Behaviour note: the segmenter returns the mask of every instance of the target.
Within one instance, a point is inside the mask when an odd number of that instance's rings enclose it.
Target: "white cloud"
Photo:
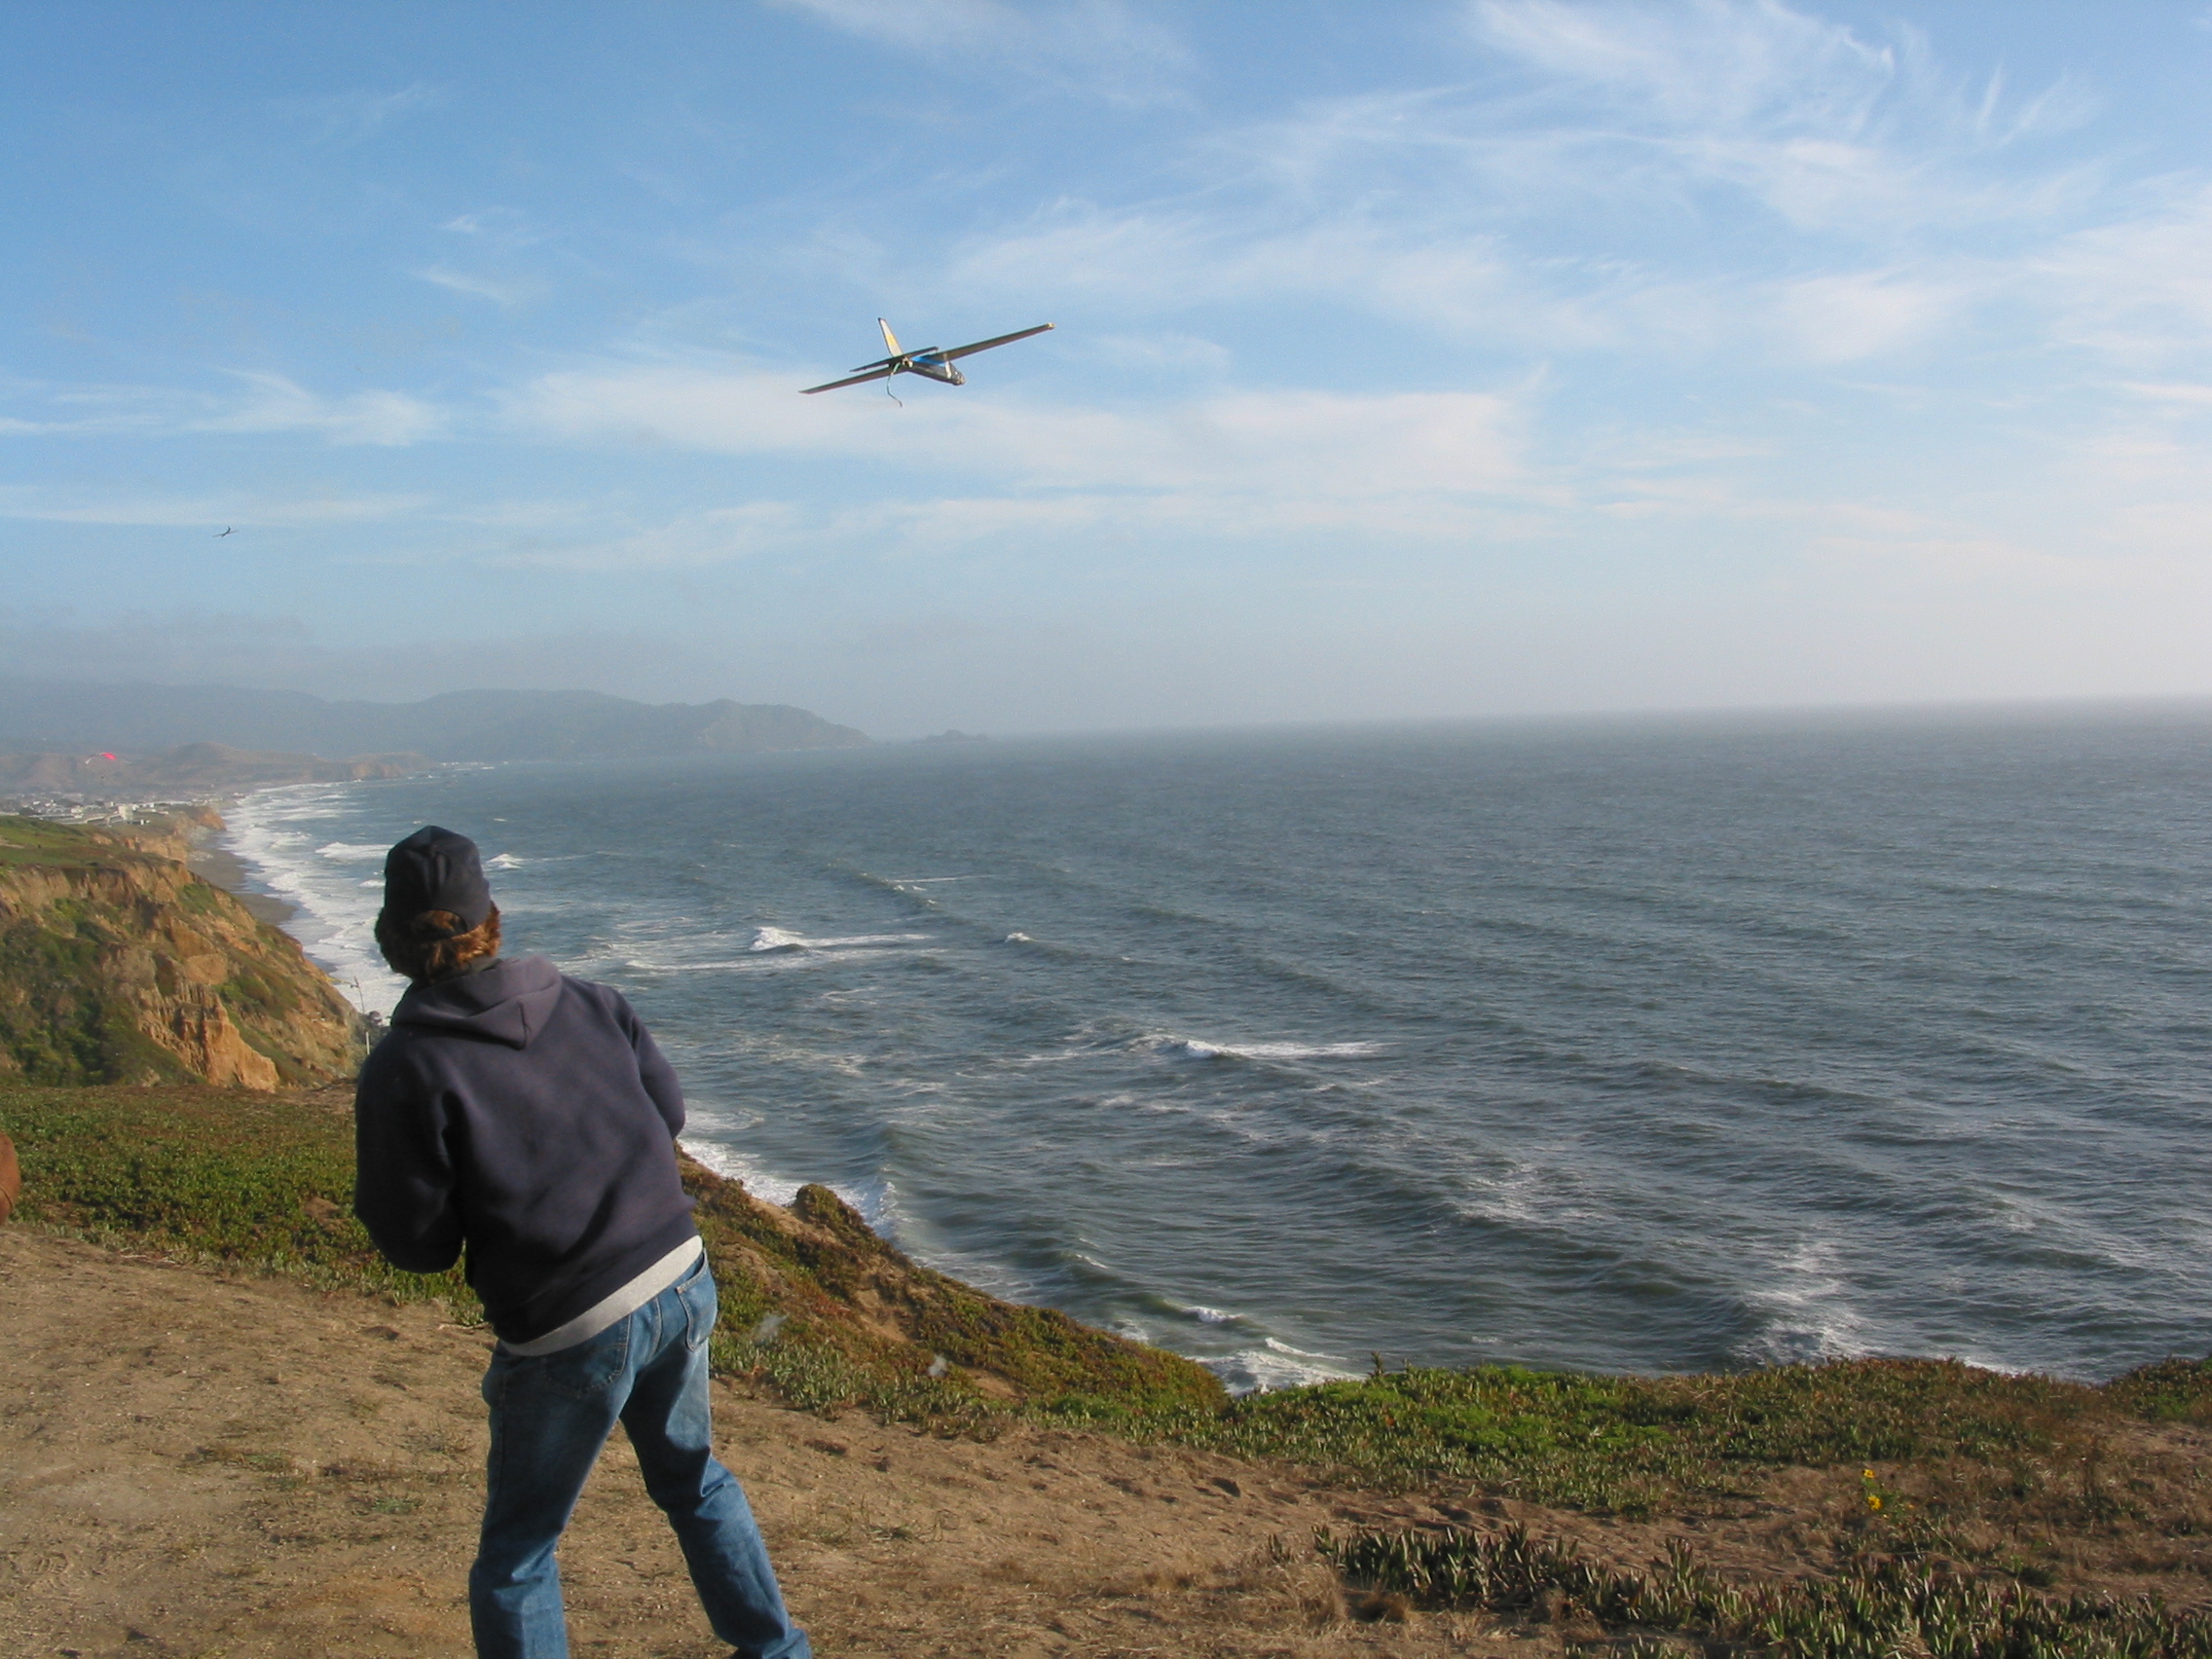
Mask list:
[[[477,555],[477,562],[495,568],[637,571],[678,570],[729,563],[761,553],[798,546],[815,525],[799,507],[786,501],[760,500],[688,515],[620,535],[593,537],[528,536]]]
[[[2138,367],[2188,356],[2201,362],[2212,344],[2212,184],[2194,183],[2148,209],[2076,231],[2038,249],[2027,260],[2034,291],[2057,313],[2061,336]]]
[[[2064,84],[2020,98],[1992,74],[1971,84],[1939,72],[1925,42],[1907,32],[1882,42],[1771,0],[1701,0],[1670,7],[1491,0],[1466,12],[1486,70],[1481,80],[1332,99],[1195,143],[1183,157],[1184,192],[1116,204],[1068,196],[955,243],[938,278],[947,293],[1083,296],[1096,315],[1159,320],[1195,308],[1274,297],[1352,308],[1420,330],[1536,351],[1727,352],[1818,366],[1922,349],[1994,300],[2016,298],[2022,257],[2114,212],[2106,166],[2077,153],[2062,164],[2031,164],[2011,154],[2019,139],[2081,120],[2087,103]]]
[[[229,397],[159,387],[106,385],[67,386],[18,381],[0,384],[0,393],[46,406],[38,416],[0,418],[0,435],[92,438],[122,436],[166,437],[212,433],[314,432],[335,444],[396,447],[424,441],[449,430],[450,418],[435,406],[403,392],[375,388],[333,398],[310,391],[283,375],[232,370],[239,393]]]
[[[1196,143],[1182,159],[1188,191],[1117,204],[1067,197],[956,243],[938,278],[947,293],[1081,295],[1097,316],[1159,321],[1193,309],[1273,297],[1357,309],[1414,328],[1530,350],[1698,354],[1819,366],[1929,350],[1995,306],[2010,306],[2006,334],[2024,347],[2064,334],[2087,345],[2133,350],[2157,333],[2157,319],[2194,326],[2203,237],[2180,213],[2155,225],[2115,195],[2112,163],[2079,149],[2055,160],[2021,147],[2085,120],[2090,100],[2066,81],[2018,94],[1998,74],[1955,75],[1909,30],[1878,38],[1771,0],[1702,0],[1676,6],[1489,0],[1464,14],[1489,70],[1480,81],[1334,99]]]
[[[0,518],[25,521],[203,530],[210,526],[233,526],[239,529],[306,527],[391,520],[423,509],[432,498],[423,496],[341,494],[291,497],[255,495],[240,492],[212,492],[203,495],[104,495],[48,487],[0,485]]]
[[[1923,340],[1959,311],[1971,296],[1964,286],[1918,279],[1894,271],[1840,274],[1782,284],[1775,294],[1774,313],[1788,357],[1817,364],[1852,362],[1892,351]]]
[[[456,235],[467,236],[503,248],[516,248],[535,245],[545,238],[521,211],[501,206],[492,206],[457,215],[441,223],[440,229]]]
[[[405,447],[442,434],[450,424],[445,412],[409,394],[387,390],[369,390],[333,398],[311,392],[285,377],[272,374],[233,371],[247,389],[246,395],[225,410],[187,424],[185,429],[202,432],[256,433],[293,431],[316,431],[335,444]]]
[[[2170,384],[2123,383],[2117,389],[2157,403],[2194,407],[2212,407],[2212,385],[2176,383]]]
[[[510,280],[504,281],[469,273],[458,272],[440,263],[413,273],[420,279],[457,292],[492,301],[503,307],[510,308],[542,296],[544,284],[535,279]]]
[[[1257,499],[1314,513],[1399,496],[1482,497],[1529,489],[1519,456],[1522,413],[1514,396],[1494,391],[1356,395],[1312,391],[1235,392],[1134,409],[1036,402],[1009,395],[954,401],[918,387],[906,411],[886,407],[866,389],[801,400],[787,376],[668,362],[608,365],[543,376],[512,398],[505,417],[513,428],[575,440],[645,442],[731,454],[844,456],[956,477],[989,477],[1010,490],[1179,494],[1204,499],[1229,519]]]
[[[1101,334],[1085,343],[1108,361],[1135,367],[1224,372],[1231,363],[1231,351],[1212,340],[1173,331],[1143,334]]]
[[[451,94],[444,89],[419,80],[406,87],[386,93],[360,90],[322,97],[282,100],[277,109],[316,128],[315,139],[322,142],[357,143],[372,137],[390,124],[448,102]]]
[[[1565,4],[1560,0],[1476,0],[1469,18],[1479,40],[1556,78],[1603,86],[1610,95],[1676,125],[1698,128],[1770,126],[1833,136],[1862,129],[1899,72],[1899,50],[1862,41],[1852,30],[1769,1],[1696,0],[1675,6]]]
[[[1141,104],[1172,97],[1191,56],[1172,33],[1117,0],[1034,0],[1028,5],[1008,0],[772,0],[845,32],[955,68],[1013,67],[1047,83],[1119,102]]]

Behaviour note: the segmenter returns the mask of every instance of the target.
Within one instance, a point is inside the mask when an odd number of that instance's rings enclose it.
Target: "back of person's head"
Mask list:
[[[500,943],[499,913],[491,897],[476,846],[468,837],[434,826],[424,828],[390,848],[386,864],[385,902],[374,928],[379,948],[393,971],[419,984],[432,984],[458,976],[498,957]]]

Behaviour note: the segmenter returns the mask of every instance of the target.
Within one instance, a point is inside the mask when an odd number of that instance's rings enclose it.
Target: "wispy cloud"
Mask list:
[[[681,570],[729,564],[763,553],[804,546],[819,538],[823,518],[788,501],[757,500],[678,516],[665,522],[611,535],[527,535],[476,555],[479,563],[495,568],[562,570],[571,571]]]
[[[519,248],[533,245],[544,240],[544,234],[521,211],[501,206],[491,206],[456,215],[440,224],[439,228],[451,234],[469,237],[504,248]]]
[[[383,92],[361,90],[319,97],[287,99],[278,104],[279,111],[312,127],[315,141],[346,144],[364,142],[394,123],[450,102],[448,90],[419,80],[401,89]]]
[[[169,437],[197,434],[308,432],[335,444],[402,447],[446,433],[452,424],[446,412],[409,393],[378,388],[333,397],[311,391],[284,375],[233,370],[228,377],[237,388],[231,395],[129,385],[59,386],[26,381],[0,382],[0,397],[37,412],[0,417],[0,435],[96,438],[124,436]]]
[[[491,301],[505,308],[511,308],[542,296],[545,290],[543,282],[534,278],[502,280],[472,273],[461,272],[441,264],[417,271],[414,275],[421,279],[452,291]]]
[[[2085,118],[2091,102],[2064,82],[2017,94],[1996,74],[1952,74],[1910,30],[1878,40],[1773,0],[1700,0],[1678,7],[1489,0],[1466,8],[1464,79],[1341,98],[1195,141],[1183,159],[1186,191],[1120,203],[1065,197],[954,246],[942,274],[947,291],[1077,293],[1109,314],[1153,315],[1272,296],[1353,308],[1411,326],[1539,351],[1726,352],[1815,367],[1921,350],[1993,301],[2052,302],[2021,291],[2022,258],[2119,212],[2106,166],[2083,153],[2041,163],[2014,152]]]
[[[2057,312],[2061,337],[2136,368],[2187,358],[2212,370],[2212,183],[2192,181],[2184,189],[2156,192],[2165,199],[2056,239],[2029,255],[2027,282]]]
[[[1051,85],[1122,103],[1148,104],[1174,96],[1192,65],[1191,55],[1170,31],[1117,0],[773,0],[774,4],[808,15],[844,32],[951,67],[1011,67]]]
[[[384,494],[334,494],[304,496],[262,496],[240,491],[213,491],[200,495],[107,494],[44,486],[0,485],[0,518],[52,523],[202,529],[214,524],[241,528],[290,528],[385,521],[417,512],[430,504],[431,497]]]
[[[1025,492],[1109,491],[1125,498],[1174,497],[1221,526],[1305,524],[1372,512],[1378,500],[1415,497],[1466,501],[1531,489],[1520,457],[1523,413],[1514,392],[1351,393],[1237,391],[1135,409],[1001,397],[931,402],[902,413],[863,396],[800,401],[786,376],[668,362],[611,365],[549,374],[522,388],[505,410],[509,427],[571,440],[646,442],[737,455],[818,455],[868,460],[942,476],[988,479],[1005,489]]]

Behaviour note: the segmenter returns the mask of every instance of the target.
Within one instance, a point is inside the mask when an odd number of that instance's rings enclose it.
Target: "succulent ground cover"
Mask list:
[[[1567,1629],[1569,1648],[1622,1636],[1657,1654],[1683,1651],[1676,1642],[1798,1659],[1892,1659],[1900,1653],[1942,1659],[2094,1659],[2212,1655],[2212,1615],[2168,1610],[2156,1597],[2052,1596],[1927,1555],[1859,1555],[1832,1575],[1746,1583],[1720,1576],[1678,1546],[1643,1569],[1611,1567],[1585,1561],[1579,1551],[1513,1528],[1493,1531],[1375,1532],[1342,1541],[1323,1535],[1320,1550],[1372,1604],[1399,1612],[1415,1605],[1529,1614]]]

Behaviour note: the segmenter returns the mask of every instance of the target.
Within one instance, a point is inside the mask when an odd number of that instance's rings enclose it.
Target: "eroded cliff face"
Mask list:
[[[236,898],[192,873],[181,861],[188,847],[175,831],[108,831],[0,816],[0,1075],[50,1083],[199,1081],[262,1089],[350,1077],[360,1057],[362,1030],[356,1014],[287,935],[253,918]]]

